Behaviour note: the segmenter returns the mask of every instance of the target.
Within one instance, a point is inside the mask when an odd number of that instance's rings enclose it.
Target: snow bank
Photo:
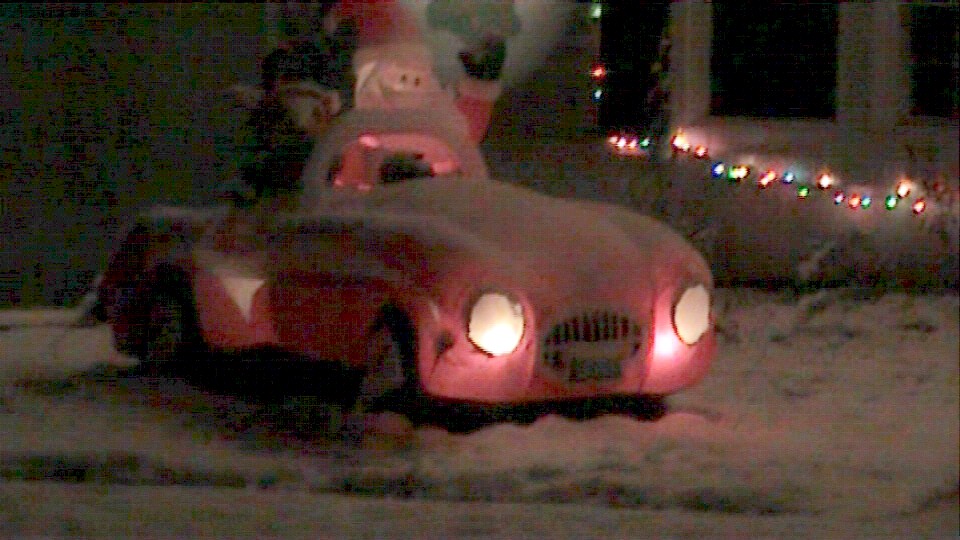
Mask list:
[[[760,191],[753,181],[737,184],[710,177],[708,162],[692,159],[665,160],[661,162],[611,155],[603,140],[590,142],[505,145],[489,141],[484,147],[491,176],[557,196],[614,202],[660,219],[690,238],[710,263],[718,283],[730,285],[748,283],[779,282],[847,283],[861,286],[900,285],[912,288],[957,288],[960,271],[960,226],[956,205],[916,216],[904,204],[893,213],[876,204],[868,211],[852,211],[845,206],[836,207],[827,194],[815,190],[808,200],[798,201],[795,190],[786,186]]]
[[[21,434],[3,439],[0,450],[3,455],[104,450],[141,456],[143,463],[210,472],[218,477],[243,476],[249,486],[264,483],[325,492],[399,496],[427,500],[581,503],[642,508],[733,513],[811,516],[820,523],[841,516],[861,522],[923,515],[929,510],[957,505],[960,443],[960,300],[957,296],[871,295],[848,290],[823,291],[806,296],[721,289],[717,303],[722,345],[713,370],[697,388],[670,398],[671,411],[659,422],[642,422],[623,416],[606,416],[581,422],[548,415],[528,425],[497,424],[462,435],[429,426],[414,428],[389,413],[367,419],[383,428],[358,449],[322,438],[293,438],[276,427],[277,408],[242,404],[236,397],[212,394],[175,381],[151,385],[127,381],[90,382],[78,393],[30,393],[29,386],[8,391],[2,405],[17,414],[0,415],[0,432]],[[82,334],[70,335],[54,353],[39,355],[22,329],[0,332],[0,366],[69,362],[77,369],[109,357],[111,351]]]
[[[645,423],[617,415],[579,422],[549,415],[528,426],[495,425],[467,435],[452,435],[434,428],[419,428],[404,451],[383,455],[362,466],[326,475],[317,487],[337,491],[384,493],[459,500],[590,502],[615,505],[766,514],[786,513],[821,514],[838,512],[865,518],[910,514],[939,501],[956,501],[958,480],[958,306],[957,296],[928,298],[894,295],[855,301],[836,291],[788,301],[771,296],[733,291],[724,299],[722,320],[725,340],[714,370],[700,387],[672,399],[673,411],[659,422]]]

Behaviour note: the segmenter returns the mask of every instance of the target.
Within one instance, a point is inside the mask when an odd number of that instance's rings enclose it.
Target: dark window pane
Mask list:
[[[907,19],[910,48],[910,71],[911,113],[916,115],[958,118],[958,65],[960,61],[960,35],[958,31],[958,5],[954,2],[917,2],[908,6]]]
[[[713,5],[714,29],[711,64],[711,114],[728,116],[832,118],[835,112],[837,49],[837,6],[835,2],[715,1]]]
[[[660,113],[649,101],[648,96],[658,81],[658,75],[651,73],[652,65],[659,60],[660,43],[668,17],[670,1],[629,1],[624,0],[617,2],[604,2],[601,31],[600,58],[607,70],[602,98],[599,105],[601,126],[610,127],[623,127],[628,126],[643,129],[650,123],[651,117]]]

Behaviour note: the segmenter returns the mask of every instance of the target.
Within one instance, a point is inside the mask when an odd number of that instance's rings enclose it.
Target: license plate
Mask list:
[[[598,381],[616,379],[621,376],[621,365],[619,361],[613,359],[603,358],[576,358],[571,362],[569,374],[569,380],[572,382],[577,382]]]

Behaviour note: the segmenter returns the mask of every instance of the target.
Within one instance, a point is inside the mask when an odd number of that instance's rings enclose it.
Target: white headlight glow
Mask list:
[[[471,342],[484,352],[494,356],[498,356],[510,353],[519,345],[524,329],[523,309],[520,303],[505,294],[493,292],[482,295],[471,308],[468,325],[468,336]]]
[[[685,290],[679,299],[674,309],[674,327],[679,338],[688,345],[694,345],[708,329],[710,324],[710,294],[703,285],[696,285]]]

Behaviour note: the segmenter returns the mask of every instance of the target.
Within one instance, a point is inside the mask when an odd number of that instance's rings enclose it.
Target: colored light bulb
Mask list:
[[[845,196],[843,192],[842,191],[838,191],[834,193],[833,199],[835,204],[838,205],[842,204],[845,198]]]
[[[767,187],[774,181],[775,181],[777,176],[775,170],[767,170],[764,174],[758,181],[758,182],[762,189]]]
[[[819,177],[817,181],[817,185],[821,190],[825,190],[829,188],[835,184],[835,180],[830,174],[824,173]]]
[[[742,165],[738,165],[730,168],[728,175],[730,179],[738,181],[746,178],[749,174],[749,167]]]
[[[912,210],[915,214],[919,215],[925,211],[927,205],[925,199],[918,199],[912,206]]]
[[[726,166],[723,162],[719,162],[714,164],[711,170],[713,176],[718,178],[723,176],[726,171]]]
[[[809,186],[803,185],[797,187],[797,193],[798,197],[802,199],[807,197],[809,194],[810,190]]]
[[[872,203],[872,198],[869,196],[864,196],[862,199],[860,204],[861,208],[865,209],[869,209],[871,207]]]
[[[695,157],[702,159],[709,157],[708,153],[708,149],[704,146],[696,146],[694,153]]]
[[[691,149],[691,144],[684,134],[682,132],[678,132],[672,139],[672,145],[675,150],[683,152],[687,152]]]
[[[594,2],[591,7],[590,12],[590,17],[595,20],[600,19],[602,15],[602,3],[598,2]]]
[[[862,198],[857,194],[855,194],[850,197],[848,201],[848,205],[851,209],[855,209],[861,206],[862,202]]]
[[[796,175],[792,172],[785,172],[785,173],[782,178],[782,182],[785,184],[791,184],[795,181],[796,177]]]
[[[901,180],[896,187],[896,195],[900,198],[906,198],[911,193],[912,189],[912,184],[907,180]]]
[[[890,210],[894,209],[899,203],[899,198],[895,195],[890,195],[885,198],[884,204],[887,209]]]

